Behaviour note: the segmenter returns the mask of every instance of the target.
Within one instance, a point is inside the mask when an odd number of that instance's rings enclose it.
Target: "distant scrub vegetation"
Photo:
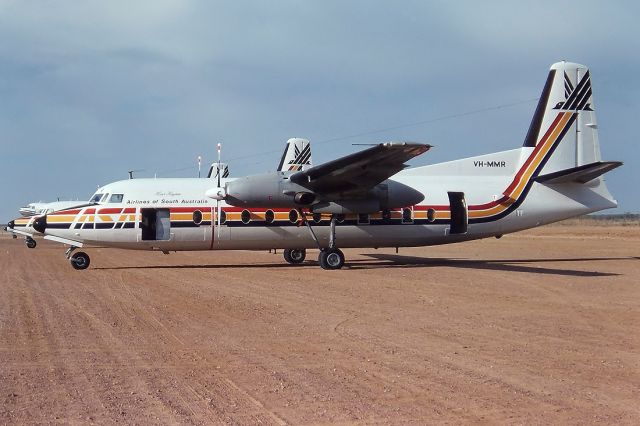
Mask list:
[[[596,226],[640,226],[640,214],[628,213],[622,214],[592,214],[557,222],[558,225],[564,225],[589,226],[587,225]]]

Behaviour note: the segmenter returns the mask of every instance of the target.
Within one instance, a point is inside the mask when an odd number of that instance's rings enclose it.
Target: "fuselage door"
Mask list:
[[[448,195],[450,203],[451,221],[449,234],[463,234],[467,232],[468,224],[468,210],[464,192],[448,192]]]
[[[141,210],[141,220],[140,224],[142,240],[169,240],[171,236],[170,233],[171,228],[170,221],[170,213],[169,209],[160,209],[146,208]]]

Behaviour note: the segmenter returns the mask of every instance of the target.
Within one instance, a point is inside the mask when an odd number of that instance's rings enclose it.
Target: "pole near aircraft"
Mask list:
[[[74,250],[89,245],[168,252],[182,250],[253,250],[284,249],[284,259],[293,265],[304,262],[307,249],[318,249],[318,263],[324,270],[339,269],[346,263],[342,248],[356,247],[363,248],[423,246],[453,243],[502,235],[617,206],[602,175],[623,164],[618,161],[605,161],[601,159],[590,72],[585,65],[559,61],[551,66],[524,142],[520,148],[409,169],[406,162],[431,150],[430,144],[406,141],[385,142],[320,165],[312,165],[309,140],[294,137],[288,141],[276,172],[233,178],[222,177],[220,171],[220,145],[218,149],[218,175],[214,184],[208,179],[140,179],[119,181],[100,187],[87,205],[35,217],[30,220],[17,219],[7,224],[9,229],[69,245],[67,257],[75,269],[86,269],[90,262],[89,255]]]

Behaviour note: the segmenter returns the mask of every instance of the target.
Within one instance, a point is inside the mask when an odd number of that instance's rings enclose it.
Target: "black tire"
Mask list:
[[[340,269],[344,266],[345,258],[343,252],[339,249],[335,248],[333,249],[324,249],[320,251],[319,258],[319,263],[322,269],[329,270],[335,270]]]
[[[77,252],[71,256],[70,261],[72,267],[77,270],[83,270],[88,268],[90,264],[90,258],[86,253],[82,252]]]
[[[287,263],[292,264],[299,264],[305,261],[306,255],[306,249],[284,249],[284,258]]]
[[[27,239],[26,242],[25,241],[27,247],[31,249],[35,248],[37,246],[37,242],[35,240],[31,239]]]

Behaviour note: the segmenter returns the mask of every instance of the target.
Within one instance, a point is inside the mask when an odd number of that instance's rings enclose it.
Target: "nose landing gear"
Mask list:
[[[88,268],[90,264],[90,257],[85,252],[81,252],[73,253],[78,247],[71,246],[66,252],[66,256],[69,260],[72,267],[77,270],[83,270]]]
[[[26,237],[25,239],[25,243],[28,248],[32,249],[36,247],[37,245],[37,241],[30,237]]]

